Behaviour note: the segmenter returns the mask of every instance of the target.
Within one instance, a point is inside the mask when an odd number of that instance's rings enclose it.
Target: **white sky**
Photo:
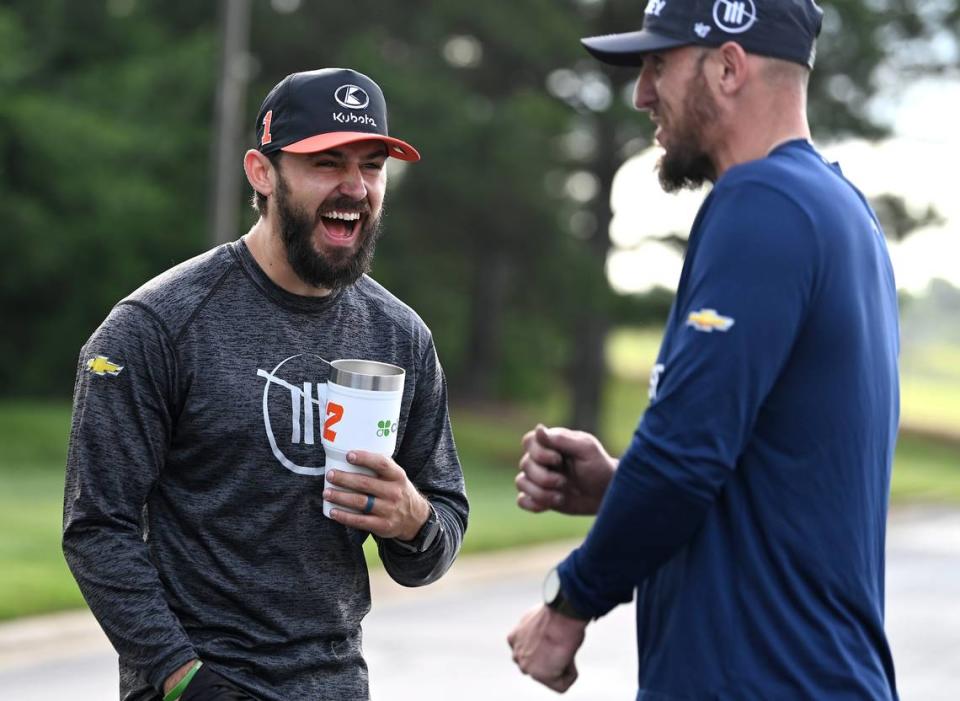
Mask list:
[[[915,83],[901,94],[893,110],[894,137],[876,145],[858,140],[816,145],[829,160],[838,161],[848,178],[869,197],[887,192],[904,196],[908,206],[921,212],[933,204],[946,223],[916,231],[903,242],[888,244],[899,287],[920,294],[934,276],[945,279],[960,288],[960,184],[955,173],[960,157],[960,137],[955,116],[960,105],[960,82],[930,81]],[[675,290],[682,262],[673,250],[648,238],[674,232],[687,233],[705,192],[668,195],[660,190],[654,167],[661,150],[653,147],[624,163],[613,182],[611,237],[617,249],[608,258],[607,273],[613,288],[621,292],[641,292],[657,285]]]

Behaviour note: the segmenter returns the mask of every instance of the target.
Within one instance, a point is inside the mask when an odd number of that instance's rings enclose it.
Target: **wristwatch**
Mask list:
[[[412,540],[406,541],[395,539],[395,543],[401,548],[412,553],[422,553],[428,550],[437,539],[441,532],[442,528],[442,524],[432,504],[431,503],[429,516],[426,521]]]
[[[576,609],[566,597],[563,592],[558,570],[555,566],[547,574],[543,584],[543,592],[544,602],[547,607],[567,617],[582,621],[590,621],[593,617],[580,613]]]

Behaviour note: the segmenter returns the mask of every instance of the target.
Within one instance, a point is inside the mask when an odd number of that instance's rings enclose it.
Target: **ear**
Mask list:
[[[271,196],[276,188],[275,170],[269,159],[258,150],[250,149],[244,155],[243,165],[248,181],[253,189],[265,196]]]
[[[732,41],[722,44],[715,52],[715,57],[718,63],[717,67],[719,71],[717,85],[720,93],[726,96],[733,96],[741,90],[748,79],[750,67],[749,57],[744,50],[738,43]]]

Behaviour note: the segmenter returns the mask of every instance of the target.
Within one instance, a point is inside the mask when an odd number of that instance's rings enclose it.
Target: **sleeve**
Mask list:
[[[743,453],[765,400],[791,354],[811,299],[818,263],[818,250],[811,221],[799,206],[782,193],[762,183],[746,183],[715,195],[709,216],[704,219],[699,249],[691,254],[689,278],[678,293],[671,337],[664,345],[659,362],[663,365],[656,393],[618,467],[588,538],[560,566],[561,585],[577,609],[598,617],[631,597],[636,586],[691,541]]]
[[[406,471],[412,482],[431,503],[440,521],[440,534],[424,553],[412,553],[397,545],[393,539],[377,539],[379,554],[389,575],[403,586],[422,586],[436,581],[449,569],[459,552],[467,525],[468,507],[462,470],[455,446],[449,415],[446,382],[431,338],[424,352],[417,375],[416,388],[405,432],[397,454],[397,461]]]
[[[172,431],[176,360],[167,334],[155,318],[137,305],[120,303],[82,348],[78,366],[65,484],[62,544],[65,558],[88,605],[122,660],[141,671],[152,685],[159,689],[168,675],[197,654],[165,599],[162,582],[148,552],[142,520],[146,500],[163,467]]]

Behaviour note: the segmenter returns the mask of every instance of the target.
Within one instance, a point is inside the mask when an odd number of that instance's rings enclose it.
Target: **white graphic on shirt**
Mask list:
[[[649,400],[652,402],[656,399],[658,390],[659,381],[665,368],[664,364],[658,363],[653,366],[650,374],[648,396]]]
[[[323,476],[325,466],[309,466],[299,465],[285,455],[279,446],[271,421],[269,409],[269,394],[271,387],[281,387],[289,392],[290,400],[291,432],[290,445],[314,445],[315,441],[314,425],[315,417],[321,417],[322,410],[314,411],[314,406],[320,407],[320,383],[305,381],[299,386],[280,378],[277,374],[281,367],[289,361],[307,354],[299,354],[284,359],[270,372],[261,369],[257,369],[257,375],[267,380],[264,387],[262,404],[264,425],[268,440],[273,454],[284,467],[297,474],[315,476]]]

